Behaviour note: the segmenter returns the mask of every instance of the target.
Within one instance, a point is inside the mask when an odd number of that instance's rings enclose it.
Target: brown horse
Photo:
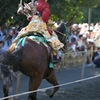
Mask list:
[[[50,65],[49,67],[51,60],[51,49],[47,44],[36,39],[34,39],[34,41],[31,39],[27,38],[25,39],[24,37],[25,41],[23,39],[24,43],[24,46],[22,46],[22,42],[19,43],[19,40],[15,41],[11,46],[6,54],[4,54],[3,58],[1,62],[2,62],[2,65],[9,65],[12,66],[13,71],[16,72],[14,71],[19,71],[26,75],[30,78],[29,83],[29,91],[32,91],[37,90],[41,83],[42,79],[45,79],[54,86],[55,86],[57,87],[54,87],[53,92],[50,92],[49,94],[46,92],[49,96],[49,97],[53,97],[54,94],[58,91],[59,87],[57,86],[55,85],[59,85],[58,84],[55,73],[54,68],[50,68]],[[28,100],[37,100],[37,96],[36,98],[37,93],[35,91],[34,93],[30,93],[28,97]],[[3,88],[5,96],[8,96],[8,89],[6,85],[5,84]],[[60,39],[62,37],[66,38],[65,36],[61,35]],[[58,35],[60,31],[60,29],[58,33],[57,31],[57,35]],[[15,48],[16,46],[17,44],[17,48]],[[4,66],[2,67],[5,67],[6,70],[6,67]],[[62,34],[64,34],[63,32]],[[7,98],[6,100],[8,100]]]
[[[54,68],[50,68],[49,66],[51,58],[50,54],[51,50],[49,46],[45,46],[43,43],[39,42],[39,43],[27,38],[23,47],[21,44],[15,49],[15,46],[18,41],[14,42],[11,47],[10,47],[8,52],[4,55],[4,60],[3,58],[2,62],[4,65],[8,65],[12,66],[14,72],[15,71],[20,71],[24,74],[28,76],[29,76],[30,80],[29,81],[29,91],[32,91],[37,90],[41,83],[42,79],[45,79],[50,83],[55,86],[56,85],[58,85],[58,83],[56,79]],[[37,100],[36,94],[37,94],[36,92],[34,93],[29,94],[28,99],[29,100]],[[54,92],[49,95],[51,97],[52,97],[59,88],[60,87],[55,87],[53,91]],[[6,89],[8,88],[4,87],[4,91],[6,91],[6,92],[3,93],[6,93],[5,96],[8,96],[7,92],[8,90]]]

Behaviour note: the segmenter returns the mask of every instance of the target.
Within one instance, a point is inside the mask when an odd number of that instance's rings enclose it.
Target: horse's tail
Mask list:
[[[1,63],[0,64],[0,78],[3,82],[4,86],[6,86],[10,91],[12,88],[12,79],[11,81],[12,77],[12,73],[10,73],[10,69],[9,66],[5,65]]]

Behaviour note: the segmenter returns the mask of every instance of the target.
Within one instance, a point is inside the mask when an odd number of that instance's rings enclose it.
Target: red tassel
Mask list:
[[[31,21],[32,17],[28,17],[27,20],[30,21]]]
[[[48,27],[47,27],[49,34],[52,35],[53,31],[53,30]]]

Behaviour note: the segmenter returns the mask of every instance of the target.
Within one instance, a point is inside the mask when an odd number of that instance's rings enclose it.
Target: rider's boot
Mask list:
[[[53,50],[53,62],[54,64],[59,63],[63,60],[62,59],[61,51],[55,52]]]

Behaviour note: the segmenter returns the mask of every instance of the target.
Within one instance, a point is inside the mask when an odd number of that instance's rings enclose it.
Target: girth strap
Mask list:
[[[20,45],[24,46],[25,45],[25,41],[27,37],[27,36],[22,38],[18,41],[17,46],[21,43],[23,43]]]

